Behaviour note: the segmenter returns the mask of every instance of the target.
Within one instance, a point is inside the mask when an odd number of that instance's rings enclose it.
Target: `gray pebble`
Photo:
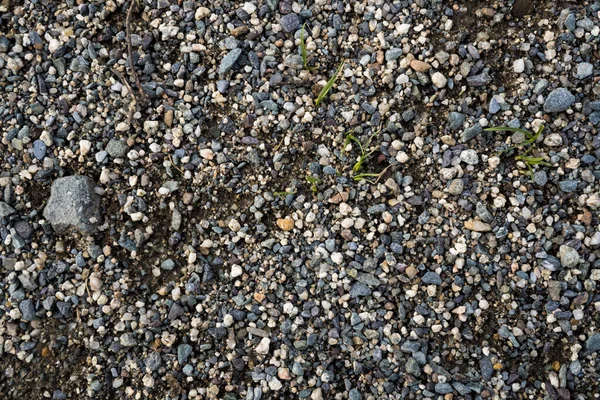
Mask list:
[[[575,97],[568,89],[564,88],[557,88],[550,93],[547,97],[544,103],[543,107],[545,112],[551,113],[564,111],[568,109],[575,101]]]

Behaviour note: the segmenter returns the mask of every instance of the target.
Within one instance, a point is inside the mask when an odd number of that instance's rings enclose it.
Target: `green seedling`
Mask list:
[[[319,105],[324,99],[335,83],[340,73],[345,61],[343,60],[342,60],[339,65],[334,74],[328,81],[324,87],[321,90],[315,102],[315,104],[318,108]]]
[[[523,162],[527,166],[529,175],[533,180],[533,167],[536,165],[547,166],[552,167],[552,164],[545,161],[543,157],[536,157],[528,155],[534,150],[536,142],[545,128],[542,124],[535,133],[529,131],[521,128],[515,128],[506,126],[486,128],[485,131],[504,131],[521,133],[525,136],[526,140],[522,143],[516,146],[509,147],[500,151],[499,155],[515,150],[524,150],[524,152],[515,156],[515,160]]]
[[[305,33],[305,24],[303,24],[300,34],[300,41],[301,53],[303,64],[304,69],[308,70],[309,72],[314,70],[315,68],[308,65],[308,57],[305,39],[304,35]]]
[[[311,184],[311,190],[315,195],[318,190],[318,184],[322,183],[321,179],[313,177],[309,175],[306,176],[306,181]]]
[[[353,135],[351,133],[347,135],[345,143],[344,148],[351,142],[353,142],[357,144],[361,152],[361,154],[357,160],[353,167],[353,172],[357,173],[361,169],[363,165],[370,157],[376,150],[375,149],[368,151],[369,147],[374,136],[375,136],[380,132],[377,131],[370,135],[364,145]]]
[[[372,184],[376,182],[369,178],[377,178],[381,175],[380,174],[374,173],[363,173],[355,175],[354,174],[353,179],[356,181],[366,181]]]

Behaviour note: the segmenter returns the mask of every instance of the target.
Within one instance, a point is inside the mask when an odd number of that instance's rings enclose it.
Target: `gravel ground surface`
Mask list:
[[[120,0],[0,1],[0,387],[3,399],[473,399],[595,399],[600,394],[600,67],[600,1],[322,0],[293,2],[289,0],[138,0],[134,4]],[[529,132],[485,130],[501,126],[525,129]],[[338,76],[328,94],[318,96],[328,81]]]

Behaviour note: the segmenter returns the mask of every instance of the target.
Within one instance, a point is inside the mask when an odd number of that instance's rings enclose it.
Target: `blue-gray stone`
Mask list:
[[[436,393],[441,394],[448,394],[453,392],[453,388],[452,387],[449,383],[445,382],[439,382],[435,385],[435,389]]]
[[[481,86],[485,86],[490,83],[492,79],[487,72],[483,72],[483,73],[477,75],[471,76],[466,79],[469,86],[479,87]]]
[[[600,350],[600,334],[597,333],[591,336],[590,336],[586,342],[586,350],[593,352]]]
[[[182,365],[185,363],[192,352],[192,346],[188,344],[183,344],[179,345],[177,350],[178,360],[179,364]]]
[[[461,136],[461,140],[462,142],[466,142],[474,138],[484,130],[480,124],[481,123],[475,123],[473,126],[466,128],[463,132]]]
[[[21,318],[26,321],[32,321],[37,318],[35,314],[36,310],[33,301],[29,299],[25,299],[19,303],[19,311],[20,309],[22,315]]]
[[[388,61],[393,61],[398,59],[403,53],[402,49],[398,48],[391,48],[385,52],[385,60]]]
[[[350,291],[350,297],[355,298],[363,296],[367,296],[371,295],[372,292],[370,288],[366,285],[360,282],[355,282]]]
[[[497,97],[492,97],[492,98],[489,105],[489,112],[492,114],[494,114],[498,113],[501,109],[501,107],[499,103],[496,98]]]
[[[564,22],[564,26],[570,31],[573,32],[576,28],[576,18],[574,14],[572,13],[568,15]]]
[[[559,186],[562,191],[566,193],[571,193],[576,191],[579,181],[575,180],[565,180],[560,182],[559,181]]]
[[[453,382],[452,385],[457,392],[463,396],[471,392],[471,389],[467,386],[459,382]]]
[[[588,107],[592,110],[596,111],[600,111],[600,100],[596,100],[588,103]]]
[[[440,285],[442,284],[442,280],[440,276],[436,273],[431,271],[427,271],[429,272],[426,272],[422,279],[422,283],[429,285],[431,284],[436,285]]]
[[[578,79],[584,79],[592,75],[593,73],[593,65],[590,63],[586,62],[582,62],[577,65],[577,67],[575,75]]]
[[[595,125],[596,125],[600,124],[600,111],[595,111],[591,113],[588,118],[591,123]]]
[[[300,20],[297,14],[293,13],[292,13],[285,15],[280,19],[280,23],[284,31],[289,33],[295,31],[300,25]]]
[[[159,353],[157,352],[153,352],[144,360],[144,364],[149,370],[153,372],[157,370],[160,366],[162,361]]]
[[[362,396],[360,392],[356,389],[354,388],[349,391],[349,399],[352,400],[362,400]]]
[[[328,165],[323,168],[323,173],[330,175],[335,175],[337,174],[337,170],[333,167],[329,165]]]
[[[557,88],[550,93],[547,97],[544,103],[544,111],[549,113],[560,112],[568,109],[575,101],[575,97],[568,89],[564,88]]]
[[[165,259],[161,264],[161,269],[169,271],[173,269],[175,266],[175,264],[173,260],[171,259]]]
[[[239,48],[236,48],[232,50],[222,59],[218,72],[220,74],[224,74],[230,70],[234,65],[237,61],[241,55],[243,51]]]
[[[0,219],[5,218],[11,215],[16,212],[14,208],[11,207],[11,206],[4,202],[0,201]]]
[[[224,94],[228,91],[230,83],[226,80],[218,80],[216,86],[217,86],[217,90],[222,94]]]
[[[540,79],[536,84],[534,87],[533,92],[535,95],[540,94],[548,87],[549,83],[550,82],[546,79]]]
[[[47,148],[46,144],[42,141],[38,139],[34,141],[33,146],[33,153],[35,158],[39,160],[43,160],[46,154]]]
[[[450,112],[448,116],[449,129],[454,130],[456,130],[461,129],[465,121],[465,115],[461,113],[457,112]]]
[[[186,364],[182,369],[182,371],[185,375],[190,376],[193,374],[193,370],[194,370],[193,366],[189,364]]]
[[[534,182],[538,185],[542,187],[546,185],[548,181],[548,177],[546,171],[542,170],[539,170],[534,173],[533,178]]]
[[[479,365],[480,363],[480,369],[482,377],[484,381],[489,381],[491,378],[494,372],[492,363],[489,357],[487,356],[483,356],[480,360]]]
[[[386,208],[385,204],[377,204],[372,206],[371,206],[367,209],[367,213],[370,214],[375,214],[384,212]]]

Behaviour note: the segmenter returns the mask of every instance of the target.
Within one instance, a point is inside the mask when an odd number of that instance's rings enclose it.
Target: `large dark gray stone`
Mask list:
[[[51,196],[43,212],[44,217],[52,226],[55,231],[62,234],[70,229],[76,229],[85,233],[94,233],[97,229],[97,224],[101,221],[100,208],[100,197],[94,192],[95,184],[93,180],[87,177],[77,175],[56,179],[51,187]]]

